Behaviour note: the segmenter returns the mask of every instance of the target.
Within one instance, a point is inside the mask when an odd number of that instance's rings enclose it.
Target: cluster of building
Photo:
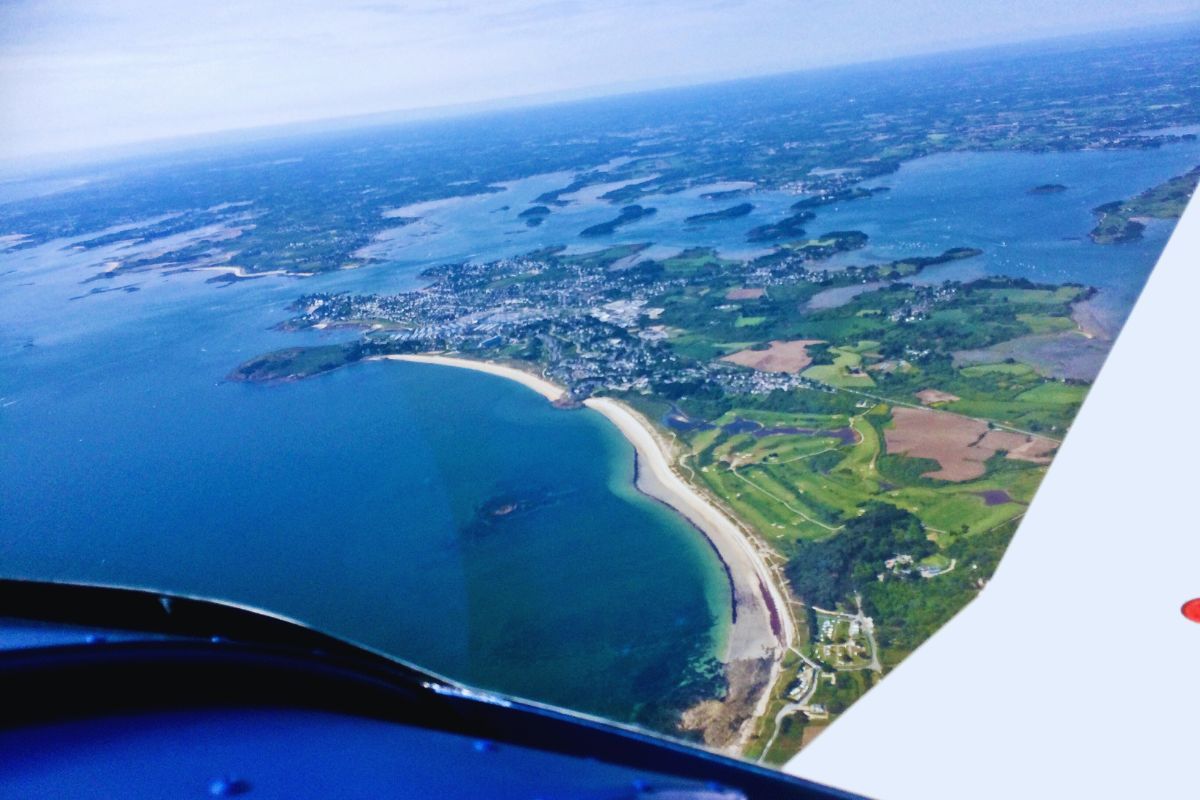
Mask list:
[[[801,387],[826,390],[830,388],[790,373],[751,370],[717,360],[703,361],[683,357],[667,342],[674,332],[661,321],[664,297],[685,291],[697,278],[685,270],[669,270],[652,262],[626,263],[620,268],[595,257],[572,257],[553,255],[507,258],[485,263],[469,262],[432,267],[421,274],[429,283],[418,290],[392,295],[309,294],[292,306],[299,314],[287,324],[294,329],[354,324],[367,330],[365,343],[375,352],[453,351],[485,358],[512,358],[541,365],[545,376],[567,387],[577,400],[605,390],[651,392],[671,400],[704,389],[739,395],[759,395]],[[801,283],[849,285],[880,280],[891,265],[852,266],[835,272],[809,269],[810,261],[827,256],[826,249],[852,249],[866,239],[861,233],[843,232],[813,249],[784,249],[732,268],[741,286],[767,287]],[[914,287],[914,300],[898,313],[911,320],[926,314],[933,304],[950,299],[957,290],[954,286]]]
[[[913,289],[915,295],[911,303],[893,311],[889,315],[890,322],[912,322],[928,318],[933,305],[950,301],[957,296],[959,289],[957,284],[947,283],[937,286],[918,286]]]
[[[688,278],[663,271],[614,270],[552,258],[544,260],[529,257],[439,266],[422,273],[429,283],[419,290],[393,295],[312,294],[299,299],[293,307],[299,314],[287,324],[293,329],[348,325],[363,327],[373,351],[454,351],[486,357],[511,357],[543,364],[545,376],[567,387],[579,400],[601,390],[657,392],[668,396],[685,394],[704,386],[735,394],[762,394],[814,384],[793,374],[747,370],[722,362],[685,359],[666,343],[672,332],[658,320],[664,309],[652,305],[653,298],[686,286]],[[827,280],[827,273],[805,270],[803,255],[747,264],[745,278],[763,284]]]
[[[943,566],[927,564],[919,564],[915,562],[913,556],[906,554],[900,554],[884,561],[886,572],[880,573],[876,576],[877,580],[884,581],[889,573],[895,576],[902,576],[916,574],[923,578],[932,578],[954,569],[957,561],[951,560],[948,564]]]

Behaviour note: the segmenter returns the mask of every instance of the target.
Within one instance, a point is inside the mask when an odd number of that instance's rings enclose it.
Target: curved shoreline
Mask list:
[[[584,405],[606,417],[634,448],[636,456],[635,485],[644,494],[672,508],[701,533],[713,548],[728,577],[732,592],[732,620],[722,660],[726,662],[768,658],[777,664],[783,653],[794,641],[795,633],[784,594],[751,537],[744,529],[672,468],[672,446],[660,437],[647,420],[628,406],[613,398],[593,397],[584,401]],[[553,402],[560,401],[566,393],[562,387],[520,368],[456,356],[415,354],[378,356],[373,358],[464,368],[499,376],[518,382]]]
[[[715,552],[731,589],[731,621],[719,658],[727,665],[728,697],[733,704],[720,727],[733,723],[738,731],[732,738],[710,744],[733,754],[740,753],[756,721],[766,713],[773,690],[780,679],[784,654],[795,644],[796,630],[785,590],[760,551],[753,536],[702,491],[686,480],[673,468],[674,449],[641,414],[620,401],[606,397],[587,398],[582,404],[605,417],[635,449],[635,489],[674,510],[702,535]],[[568,392],[550,381],[517,367],[453,356],[415,355],[376,356],[370,360],[386,359],[469,369],[507,378],[534,390],[553,403],[560,403]]]
[[[465,368],[506,378],[518,382],[542,395],[552,402],[560,401],[565,393],[563,388],[551,382],[524,370],[495,363],[462,358],[437,355],[396,355],[373,356],[365,360],[391,360]]]
[[[693,521],[685,517],[688,523],[703,536],[718,559],[726,578],[732,599],[736,590],[732,569],[726,561],[717,545],[705,531]],[[640,475],[640,462],[641,458],[635,448],[634,459],[634,483],[639,492],[645,496],[679,513],[675,508],[663,500],[647,493],[641,488]],[[737,605],[731,602],[731,622],[736,625],[737,619]]]
[[[730,577],[735,611],[723,661],[780,657],[795,636],[787,616],[781,613],[785,601],[754,543],[739,525],[672,469],[669,444],[662,440],[647,421],[623,403],[611,398],[599,397],[586,399],[583,404],[607,417],[634,447],[643,468],[638,470],[637,489],[673,508],[701,532],[713,547]]]

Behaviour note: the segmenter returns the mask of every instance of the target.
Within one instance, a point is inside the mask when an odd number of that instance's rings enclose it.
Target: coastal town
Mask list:
[[[820,289],[858,286],[868,288],[915,274],[925,267],[977,255],[979,251],[959,247],[939,257],[833,270],[808,268],[811,262],[863,246],[867,237],[857,232],[836,232],[742,264],[719,259],[709,250],[686,251],[665,264],[637,259],[640,247],[613,247],[577,259],[552,251],[528,257],[440,266],[421,273],[430,283],[421,289],[397,295],[312,294],[300,297],[292,307],[300,312],[283,326],[292,330],[352,326],[367,330],[359,354],[451,351],[489,358],[512,358],[541,365],[541,374],[568,389],[570,400],[579,401],[599,392],[661,392],[682,394],[706,385],[727,394],[761,395],[798,388],[829,388],[788,371],[742,369],[728,360],[696,360],[683,357],[670,345],[673,330],[656,300],[706,286],[713,266],[750,288],[729,288],[726,297],[762,299],[775,290],[799,286]],[[915,289],[914,301],[891,313],[892,322],[911,322],[928,317],[931,306],[953,299],[958,289],[952,285]],[[739,304],[717,303],[716,312],[737,312]],[[926,354],[914,349],[908,356],[921,359]]]
[[[288,165],[302,183],[261,181],[241,171],[204,203],[175,197],[188,181],[163,181],[156,203],[181,211],[95,234],[69,213],[13,218],[21,248],[69,234],[103,259],[89,280],[106,284],[77,297],[139,290],[132,276],[210,271],[206,283],[225,288],[265,275],[308,276],[320,285],[292,302],[278,330],[304,332],[297,345],[230,359],[229,382],[281,384],[385,359],[479,369],[520,381],[565,408],[587,408],[607,417],[633,445],[636,487],[675,510],[703,534],[727,580],[726,613],[713,618],[710,660],[689,660],[679,686],[627,711],[638,724],[766,763],[781,763],[802,748],[985,587],[1096,375],[1122,319],[1110,282],[1126,268],[1114,249],[1158,234],[1157,222],[1177,218],[1198,179],[1186,83],[1189,50],[1130,69],[1126,58],[1063,57],[1053,87],[1008,69],[961,84],[889,73],[814,102],[783,87],[744,107],[690,100],[675,110],[646,105],[637,124],[564,139],[554,127],[508,136],[491,126],[404,160],[374,142]],[[1175,152],[1155,174],[1128,167],[1119,192],[1091,195],[1093,180],[1076,162],[1084,154],[1136,153],[1148,163]],[[541,499],[499,488],[473,512],[494,533]],[[110,201],[124,224],[144,197],[131,194]],[[354,280],[363,266],[402,280]],[[1009,99],[998,106],[979,102],[996,91]],[[1043,214],[1070,209],[1049,228]],[[1042,247],[1051,227],[1060,246]]]
[[[999,557],[1057,442],[1033,431],[1060,432],[1086,388],[1023,366],[1002,414],[979,415],[967,399],[996,391],[993,368],[959,360],[959,354],[1066,327],[1094,290],[1077,284],[1041,285],[1022,278],[920,281],[927,270],[979,257],[980,250],[956,246],[940,255],[829,265],[834,256],[851,257],[868,242],[861,232],[844,230],[779,244],[761,256],[739,261],[699,247],[652,259],[643,244],[621,244],[577,253],[553,247],[515,258],[438,265],[421,272],[422,287],[392,295],[319,292],[300,296],[282,330],[359,334],[346,342],[279,350],[248,360],[229,375],[234,381],[293,381],[361,361],[390,358],[480,369],[524,382],[562,407],[587,406],[609,418],[636,447],[638,488],[681,513],[705,534],[729,576],[731,625],[723,662],[725,691],[680,709],[679,734],[699,736],[709,747],[775,763],[802,747],[986,582],[977,565]],[[914,594],[939,594],[920,619],[903,609]],[[1050,404],[1018,400],[1034,390],[1061,395]]]
[[[1146,34],[967,50],[846,66],[593,98],[535,93],[514,106],[330,121],[299,113],[297,128],[148,144],[91,165],[69,158],[22,166],[0,183],[0,281],[11,297],[2,410],[10,416],[11,558],[53,576],[67,564],[81,579],[184,588],[311,624],[500,702],[519,697],[773,767],[787,764],[993,583],[993,577],[1200,177],[1200,37],[1165,27]],[[528,15],[498,14],[495,31],[525,59],[537,57],[504,27]],[[432,75],[371,71],[371,82]],[[951,704],[934,690],[916,702]]]

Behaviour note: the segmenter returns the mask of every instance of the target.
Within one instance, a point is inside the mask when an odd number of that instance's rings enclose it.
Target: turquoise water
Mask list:
[[[117,292],[71,300],[97,284],[80,285],[107,256],[104,249],[76,253],[63,241],[0,255],[0,574],[117,583],[216,597],[269,608],[468,682],[624,719],[680,682],[691,660],[714,649],[730,600],[720,565],[703,539],[677,516],[632,490],[632,448],[594,412],[556,410],[531,391],[498,378],[440,367],[374,362],[286,386],[251,386],[221,382],[230,367],[264,350],[354,335],[276,332],[290,302],[303,291],[406,289],[429,262],[513,255],[550,243],[578,243],[577,232],[616,213],[586,198],[532,230],[514,220],[524,203],[567,178],[550,174],[518,182],[506,193],[454,201],[427,211],[425,222],[378,245],[386,264],[304,280],[267,278],[216,289],[197,275],[140,275],[114,282],[139,284],[138,293]],[[878,182],[892,192],[820,211],[810,231],[861,228],[872,236],[868,249],[841,257],[843,264],[978,245],[985,256],[929,272],[926,281],[994,273],[1097,284],[1115,325],[1125,318],[1172,226],[1152,225],[1142,243],[1105,248],[1086,241],[1094,205],[1129,195],[1200,163],[1200,144],[1149,151],[1029,155],[963,154],[923,159]],[[745,252],[745,230],[782,214],[794,197],[774,192],[754,192],[752,216],[688,230],[682,218],[738,201],[704,201],[697,191],[646,200],[660,214],[621,229],[611,242],[658,241],[664,248],[708,244],[729,253]],[[472,525],[484,504],[509,495],[537,498],[533,506],[477,531]],[[1067,184],[1063,194],[1030,197],[1027,188],[1047,181]]]
[[[298,383],[270,386],[222,383],[221,376],[240,359],[298,338],[265,330],[299,289],[296,281],[262,281],[217,291],[194,276],[175,276],[135,294],[107,294],[76,302],[50,301],[57,292],[77,292],[77,270],[37,271],[38,287],[17,287],[9,274],[4,290],[28,297],[29,303],[6,302],[0,486],[0,570],[4,575],[116,583],[222,598],[271,609],[471,683],[624,719],[680,682],[691,658],[706,655],[728,614],[728,591],[716,556],[686,522],[632,489],[633,449],[606,420],[591,410],[560,411],[526,388],[503,379],[450,368],[374,362]],[[491,525],[483,535],[463,534],[485,502],[509,493],[537,498],[538,504]]]

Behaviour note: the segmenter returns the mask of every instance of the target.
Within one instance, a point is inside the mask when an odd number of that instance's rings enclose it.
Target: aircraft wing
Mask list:
[[[880,798],[1111,796],[1152,797],[1196,796],[1195,731],[1200,692],[1195,670],[1200,661],[1200,626],[1182,616],[1181,604],[1200,595],[1200,528],[1191,505],[1200,494],[1196,456],[1200,450],[1194,329],[1200,315],[1200,204],[1191,202],[1004,559],[986,590],[785,768],[795,774]]]

